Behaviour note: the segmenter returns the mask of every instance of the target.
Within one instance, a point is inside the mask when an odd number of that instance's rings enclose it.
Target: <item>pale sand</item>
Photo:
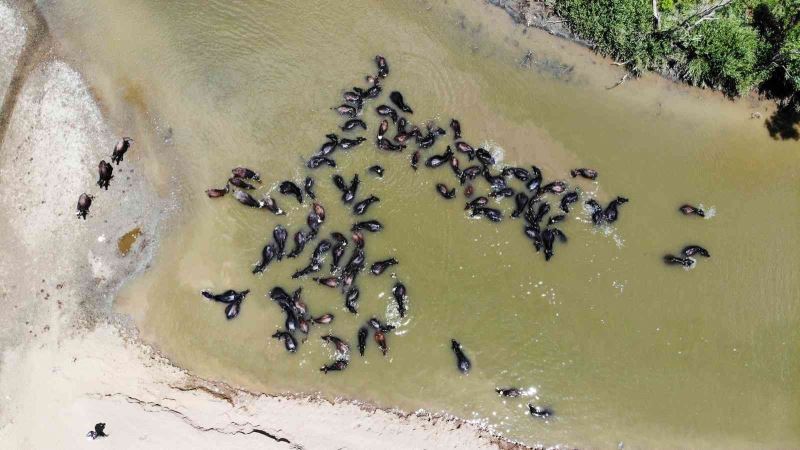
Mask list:
[[[345,401],[333,403],[320,399],[279,397],[253,394],[222,384],[199,379],[169,363],[136,339],[125,319],[110,312],[114,293],[127,278],[144,268],[152,256],[162,218],[173,205],[169,199],[159,198],[148,184],[134,146],[123,164],[116,167],[110,191],[100,191],[95,184],[97,163],[108,156],[115,141],[125,130],[110,127],[79,74],[65,63],[39,53],[41,61],[27,62],[32,69],[23,75],[11,110],[0,111],[9,126],[0,140],[0,332],[0,448],[50,449],[73,448],[310,448],[515,448],[473,424],[450,418],[379,410]],[[4,92],[24,42],[25,25],[4,0],[0,0],[0,39],[20,45],[0,48],[0,86]],[[124,258],[118,254],[116,239],[138,225],[144,236]],[[74,217],[76,200],[84,190],[97,196],[87,222]],[[91,441],[84,436],[98,421],[106,422],[109,437]]]
[[[24,45],[26,29],[25,24],[17,11],[1,1],[0,4],[0,105],[2,105],[7,88],[13,76],[13,69]]]
[[[55,342],[45,343],[34,351],[6,353],[6,364],[27,376],[4,377],[0,384],[4,402],[8,402],[11,422],[0,431],[0,442],[12,443],[14,448],[390,448],[493,448],[490,438],[484,437],[473,427],[454,420],[434,419],[422,414],[403,418],[397,414],[380,410],[371,411],[350,403],[332,403],[315,399],[296,399],[255,395],[226,386],[197,379],[149,353],[146,348],[132,342],[126,343],[113,326],[103,324],[94,330]],[[106,421],[109,438],[88,443],[84,435],[96,421]]]

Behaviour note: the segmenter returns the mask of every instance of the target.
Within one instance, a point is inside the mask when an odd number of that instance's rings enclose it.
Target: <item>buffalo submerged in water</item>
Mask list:
[[[536,165],[529,171],[520,167],[505,166],[484,148],[472,146],[462,139],[462,125],[456,118],[449,121],[452,139],[443,154],[434,153],[450,135],[434,121],[411,123],[408,114],[414,113],[403,93],[395,90],[388,95],[391,106],[382,103],[375,108],[377,115],[389,118],[380,122],[375,148],[399,154],[407,148],[414,148],[411,158],[413,169],[438,169],[447,164],[451,168],[437,171],[436,193],[445,199],[455,199],[463,191],[469,216],[494,222],[483,226],[500,227],[509,205],[513,201],[511,216],[521,223],[524,234],[533,240],[536,251],[543,249],[546,262],[553,257],[555,243],[567,244],[567,235],[554,225],[563,223],[582,194],[580,188],[570,191],[567,182],[560,180],[545,180]],[[282,224],[273,226],[272,241],[261,247],[261,256],[252,273],[261,273],[272,264],[278,264],[284,257],[296,259],[316,243],[309,264],[294,273],[300,278],[313,274],[312,280],[343,295],[345,310],[358,315],[360,284],[390,279],[379,275],[400,263],[393,257],[373,261],[371,234],[365,239],[364,232],[375,233],[383,230],[383,221],[392,225],[391,218],[366,218],[353,224],[351,241],[340,231],[325,229],[325,208],[314,202],[304,227],[297,229],[297,223],[287,222],[293,231],[294,248],[286,255],[289,232]],[[306,162],[306,168],[322,171],[337,169],[337,159],[354,152],[364,152],[366,138],[355,134],[370,127],[362,118],[374,111],[365,104],[384,95],[383,80],[389,76],[389,65],[384,57],[376,55],[377,74],[365,77],[370,86],[354,87],[343,94],[345,103],[332,109],[347,119],[339,127],[348,137],[340,137],[331,133]],[[270,297],[286,315],[283,327],[272,335],[290,353],[295,353],[313,331],[333,322],[334,314],[328,313],[313,317],[300,287],[291,294],[277,287],[270,290]],[[240,204],[255,209],[266,209],[276,215],[285,215],[274,199],[262,192],[261,175],[249,168],[237,167],[231,171],[223,188],[211,188],[206,191],[208,198],[223,198],[234,188],[232,197]],[[371,208],[379,199],[374,195],[359,195],[360,174],[363,169],[345,165],[353,176],[348,183],[338,172],[333,178],[346,211],[358,216],[381,212],[388,208]],[[387,356],[389,335],[395,326],[373,317],[357,329],[356,338],[360,355],[365,355],[370,332],[379,350]],[[629,201],[620,195],[603,208],[596,199],[585,201],[595,225],[611,225],[619,219],[621,206]],[[203,290],[203,298],[225,305],[225,317],[230,320],[238,316],[249,290],[229,290],[217,294]],[[322,373],[340,372],[348,368],[350,347],[346,341],[331,334],[320,337],[337,351],[337,356],[319,369]],[[287,179],[276,186],[279,193],[294,199],[302,206],[306,197],[316,201],[315,179],[308,175],[301,185]],[[695,244],[685,246],[679,255],[665,255],[664,262],[691,267],[696,256],[711,257],[707,249]],[[399,318],[405,318],[408,311],[407,287],[393,272],[391,292]],[[467,374],[473,366],[460,343],[454,339],[450,343],[458,371]],[[114,168],[103,160],[98,167],[98,187],[108,190]],[[133,140],[124,137],[115,148],[111,161],[120,165]],[[94,198],[85,192],[79,199],[77,215],[85,219]],[[597,170],[579,167],[570,171],[571,178],[598,179]],[[529,412],[532,417],[547,418],[554,414],[550,407],[528,404]],[[517,398],[525,394],[519,388],[497,388],[498,395]],[[705,216],[700,208],[685,204],[679,209],[683,214]],[[381,165],[371,165],[366,171],[380,177],[386,173]],[[327,258],[331,259],[330,274],[320,273]],[[367,281],[361,273],[367,270],[375,276]],[[372,176],[365,183],[382,183]],[[488,191],[479,191],[483,184],[488,185]],[[397,320],[391,309],[387,315]],[[366,264],[367,253],[373,264]],[[433,196],[429,189],[424,195]]]
[[[355,216],[368,216],[352,224],[350,240],[341,230],[325,229],[325,208],[315,202],[307,218],[308,228],[293,229],[293,248],[286,257],[296,261],[316,242],[309,264],[294,271],[293,279],[311,281],[344,297],[343,309],[357,315],[361,295],[360,284],[392,278],[391,294],[398,317],[407,320],[408,306],[407,287],[396,273],[380,278],[390,267],[402,268],[396,258],[373,260],[371,240],[383,237],[369,234],[383,231],[385,222],[392,226],[391,217],[369,217],[391,209],[371,206],[381,201],[375,194],[364,195],[363,191],[383,182],[384,167],[376,164],[365,167],[339,166],[336,160],[355,152],[363,153],[367,138],[354,135],[372,127],[366,120],[367,115],[379,116],[374,149],[381,150],[380,157],[391,158],[411,147],[411,168],[396,177],[417,176],[429,169],[441,179],[430,182],[434,188],[419,196],[438,196],[448,200],[464,195],[466,216],[491,222],[480,226],[505,227],[517,222],[525,236],[533,241],[533,252],[543,251],[545,261],[552,260],[557,245],[568,243],[566,234],[554,226],[565,222],[577,208],[572,207],[584,194],[580,187],[572,188],[563,180],[546,180],[538,167],[523,168],[506,165],[486,149],[467,143],[460,120],[450,119],[448,132],[434,121],[412,123],[409,115],[414,113],[407,98],[400,91],[387,89],[383,82],[389,75],[389,64],[383,56],[375,56],[377,73],[366,76],[368,85],[340,91],[345,103],[331,108],[344,118],[336,125],[350,138],[328,133],[326,139],[306,161],[306,167],[329,178],[341,195],[340,209]],[[313,318],[308,311],[310,303],[300,299],[300,288],[292,294],[275,287],[269,295],[287,316],[283,327],[271,336],[282,342],[287,352],[296,353],[312,329],[332,323],[333,313]],[[260,190],[261,175],[251,169],[237,167],[223,188],[208,189],[207,196],[214,198],[224,197],[234,185],[233,198],[249,208],[266,209],[277,215],[286,214],[269,195],[254,196]],[[389,352],[388,336],[395,326],[373,317],[355,331],[359,354],[365,356],[370,335],[383,356]],[[285,254],[288,229],[278,224],[273,230],[273,240],[262,247],[260,260],[252,270],[259,274],[272,264],[278,264]],[[595,225],[609,226],[619,220],[621,206],[629,200],[619,195],[604,207],[594,198],[584,202]],[[326,333],[320,339],[336,348],[337,356],[319,369],[322,373],[340,372],[348,368],[350,347],[343,339]],[[301,186],[287,179],[278,185],[278,191],[302,204],[306,197],[318,202],[314,176],[307,176]],[[221,294],[203,293],[206,298],[226,304],[226,318],[235,318],[248,291],[227,291]],[[697,245],[685,246],[679,256],[667,255],[663,260],[669,264],[692,265],[692,256],[711,256],[707,250]],[[458,370],[466,375],[472,368],[472,364],[460,342],[452,338],[450,345]],[[587,168],[577,168],[568,172],[573,179],[597,180],[598,171]],[[533,417],[547,418],[553,414],[551,408],[531,404],[528,411]],[[526,395],[519,388],[497,388],[498,394],[506,398]],[[685,205],[679,209],[685,214],[704,215],[699,208]],[[365,172],[373,175],[364,180],[365,187],[358,190]],[[366,280],[362,274],[365,270],[376,276]],[[442,202],[442,208],[452,207],[451,202]],[[320,186],[319,194],[324,198],[326,190]],[[390,92],[385,103],[378,100]],[[343,174],[340,167],[345,167],[351,173]],[[107,189],[108,176],[101,178]],[[515,220],[503,221],[507,214]],[[330,274],[325,263],[330,258]],[[367,253],[373,262],[367,265]],[[368,107],[370,100],[378,103]]]

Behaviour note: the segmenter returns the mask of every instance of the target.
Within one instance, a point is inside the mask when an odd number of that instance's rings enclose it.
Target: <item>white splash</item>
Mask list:
[[[486,149],[492,156],[499,165],[504,159],[505,154],[505,150],[499,145],[493,141],[484,141],[481,146]]]
[[[408,298],[405,299],[406,312],[404,317],[400,317],[397,307],[397,304],[393,301],[386,303],[385,317],[386,323],[395,327],[392,333],[397,336],[401,336],[407,333],[409,330],[408,326],[411,321],[410,314],[411,304]]]
[[[705,212],[704,219],[708,220],[715,216],[716,214],[716,207],[714,206],[705,207],[703,203],[699,203],[699,207]]]

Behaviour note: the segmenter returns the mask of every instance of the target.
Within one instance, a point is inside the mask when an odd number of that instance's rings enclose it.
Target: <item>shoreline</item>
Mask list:
[[[551,14],[551,10],[545,2],[538,1],[532,2],[528,1],[524,2],[505,0],[483,0],[488,4],[505,11],[515,24],[528,28],[534,28],[585,47],[609,60],[609,64],[625,68],[623,75],[610,89],[618,87],[631,79],[639,78],[644,73],[652,73],[672,83],[714,92],[732,101],[737,99],[771,103],[768,117],[762,117],[761,113],[754,113],[751,118],[758,119],[764,118],[764,126],[771,137],[777,140],[792,140],[797,141],[800,137],[797,126],[800,121],[800,114],[798,110],[798,92],[781,97],[772,93],[762,85],[754,85],[745,91],[733,94],[720,85],[708,85],[691,80],[685,75],[678,74],[672,67],[660,69],[646,68],[637,74],[626,66],[631,62],[619,62],[597,51],[600,46],[597,42],[580,37],[566,26],[568,20],[559,18],[560,16]],[[554,16],[557,20],[550,20]]]
[[[642,75],[635,75],[631,77],[632,72],[627,69],[625,65],[597,52],[597,44],[590,40],[582,38],[573,32],[565,25],[567,21],[563,19],[550,20],[551,17],[560,17],[551,15],[545,2],[540,1],[524,2],[505,0],[483,0],[488,4],[506,12],[515,25],[520,25],[526,28],[534,28],[589,49],[593,53],[607,60],[610,64],[624,69],[623,74],[617,83],[608,89],[617,88],[631,78],[636,79]],[[675,84],[705,90],[706,88],[694,86],[678,77],[673,72],[648,70],[644,72],[653,74]],[[753,94],[753,92],[749,92],[741,96],[742,99],[747,98],[763,99]],[[708,89],[708,90],[733,100],[718,89]]]
[[[596,46],[591,42],[581,38],[574,34],[566,27],[562,25],[565,22],[561,20],[555,21],[550,21],[546,6],[543,2],[513,2],[506,0],[484,0],[489,4],[504,10],[512,19],[516,23],[528,27],[533,27],[544,31],[552,35],[578,44],[593,50]],[[528,3],[527,7],[524,3]]]
[[[0,145],[0,207],[17,213],[1,223],[4,273],[0,301],[5,308],[16,312],[3,319],[4,330],[0,335],[0,395],[5,399],[0,409],[0,440],[29,448],[80,447],[94,421],[108,422],[106,446],[146,448],[180,447],[207,448],[232,445],[263,448],[267,438],[274,448],[317,448],[359,446],[369,442],[401,448],[431,445],[444,448],[531,448],[504,438],[475,423],[441,413],[403,411],[339,397],[332,400],[313,395],[252,393],[221,382],[202,379],[179,367],[141,340],[131,318],[112,311],[113,298],[124,283],[146,270],[155,253],[162,227],[174,205],[149,187],[135,147],[116,169],[111,189],[102,192],[93,185],[97,161],[107,157],[117,136],[126,132],[115,128],[91,87],[75,69],[57,57],[44,20],[32,3],[13,0],[0,2],[0,16],[7,28],[23,36],[18,55],[8,54],[13,72],[10,83],[1,85],[4,96]],[[86,222],[73,218],[74,203],[81,188],[97,197]],[[127,255],[119,256],[115,240],[137,225],[145,232]],[[46,261],[50,270],[41,281],[26,274],[40,270]],[[23,189],[11,182],[13,173],[27,173]],[[25,259],[26,264],[14,271],[10,262]],[[47,184],[54,177],[60,180],[54,187]],[[319,425],[306,423],[311,416]],[[39,206],[31,201],[42,197]],[[34,432],[46,428],[47,434]],[[342,428],[346,433],[331,433]]]

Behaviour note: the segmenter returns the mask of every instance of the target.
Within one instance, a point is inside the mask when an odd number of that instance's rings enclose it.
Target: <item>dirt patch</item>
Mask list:
[[[121,256],[126,256],[142,233],[141,227],[136,227],[128,232],[118,239],[118,249]]]

